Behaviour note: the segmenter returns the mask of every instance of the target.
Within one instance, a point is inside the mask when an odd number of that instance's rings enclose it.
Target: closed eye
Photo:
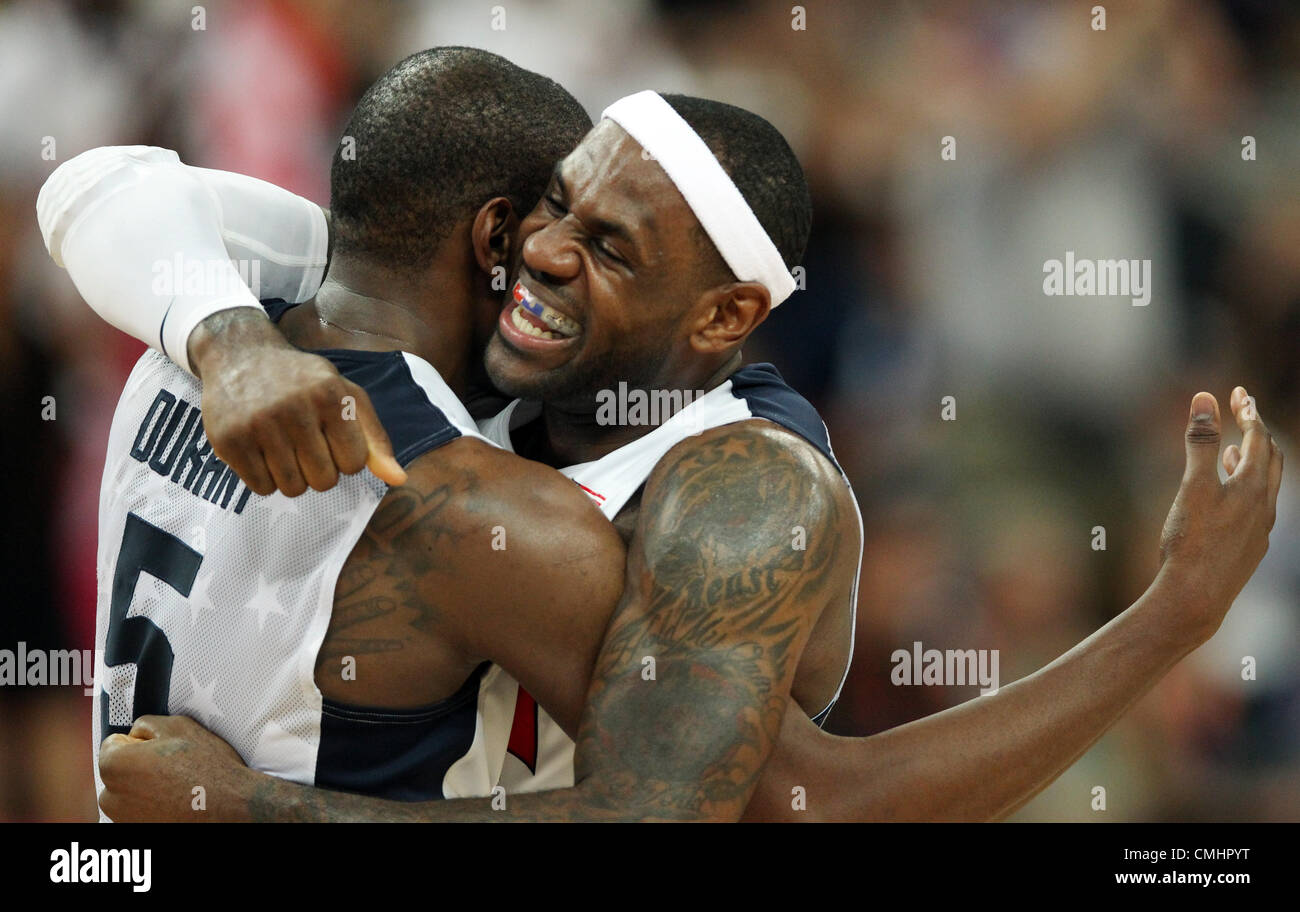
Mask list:
[[[593,242],[593,247],[603,256],[621,265],[627,265],[626,260],[621,256],[615,250],[602,240],[596,238]]]

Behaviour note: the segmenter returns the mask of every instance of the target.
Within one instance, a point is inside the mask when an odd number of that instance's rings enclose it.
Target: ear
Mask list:
[[[519,219],[510,202],[505,197],[496,197],[484,204],[477,212],[472,223],[470,238],[477,266],[485,273],[491,275],[497,266],[509,271],[510,259],[517,242]]]
[[[764,285],[754,282],[737,282],[715,287],[704,293],[697,306],[699,315],[690,337],[692,349],[703,354],[724,352],[739,345],[766,319],[771,308],[770,293]]]

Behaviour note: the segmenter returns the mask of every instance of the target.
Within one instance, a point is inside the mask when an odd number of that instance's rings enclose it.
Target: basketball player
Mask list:
[[[1071,762],[1174,658],[1219,619],[1257,560],[1269,496],[1277,492],[1270,473],[1276,462],[1260,427],[1245,416],[1244,392],[1234,393],[1234,408],[1247,431],[1246,456],[1230,447],[1224,463],[1251,473],[1251,492],[1235,489],[1229,503],[1211,503],[1206,482],[1204,447],[1189,442],[1189,470],[1195,461],[1198,473],[1171,515],[1171,553],[1182,550],[1187,531],[1180,528],[1189,500],[1217,515],[1215,525],[1243,523],[1252,528],[1249,550],[1222,547],[1212,532],[1195,534],[1196,548],[1221,548],[1207,579],[1191,571],[1190,561],[1104,630],[1031,679],[1003,690],[1010,698],[991,697],[869,740],[818,739],[798,713],[784,714],[788,736],[766,771],[767,779],[820,783],[827,798],[823,811],[840,816],[878,816],[888,800],[899,816],[998,816],[1025,799]],[[726,474],[710,485],[709,470],[740,456],[753,456],[756,443],[742,423],[719,437],[721,446],[693,442],[677,443],[673,450],[701,447],[689,458],[664,460],[687,477],[680,485],[654,471],[643,495],[644,509],[632,547],[632,567],[639,572],[608,630],[580,743],[590,766],[574,789],[514,799],[509,814],[522,817],[667,817],[672,818],[735,817],[738,793],[749,790],[771,744],[765,703],[724,703],[732,694],[715,692],[729,681],[714,644],[727,641],[728,609],[742,614],[748,604],[761,618],[772,592],[745,590],[744,571],[753,569],[746,559],[734,584],[720,579],[718,616],[691,602],[715,590],[710,583],[693,578],[703,547],[725,554],[728,542],[724,535],[683,543],[680,530],[647,529],[645,513],[663,514],[654,504],[667,499],[678,514],[658,520],[666,527],[673,518],[691,520],[705,495],[716,495],[709,506],[726,505]],[[609,331],[617,313],[600,314],[599,294],[617,283],[595,274],[595,242],[620,231],[600,210],[614,200],[613,213],[634,216],[620,234],[631,249],[614,247],[609,260],[620,264],[675,237],[703,247],[691,233],[700,229],[689,207],[674,210],[671,189],[618,117],[625,117],[633,131],[643,125],[634,115],[615,112],[561,166],[552,192],[533,215],[545,223],[533,229],[525,248],[521,304],[537,306],[541,290],[573,292],[581,276],[582,308],[572,308],[587,319],[577,330],[585,336],[597,314],[609,321],[590,354],[595,361],[621,343],[624,358],[639,354]],[[340,818],[456,819],[490,813],[483,802],[452,802],[441,805],[399,805],[305,789],[246,773],[229,751],[182,720],[147,720],[137,725],[136,734],[160,736],[142,742],[115,744],[105,755],[105,766],[120,763],[114,778],[120,780],[122,808],[149,816],[182,816],[179,801],[150,802],[138,788],[142,780],[162,789],[160,795],[176,794],[168,772],[192,776],[198,770],[222,785],[222,814],[238,817],[253,811]],[[640,728],[652,728],[655,714],[712,711],[721,705],[739,707],[740,719],[703,720],[702,735],[720,741],[719,754],[699,756],[681,743],[682,732],[665,728],[654,734],[677,739],[670,758]],[[678,690],[634,692],[636,653],[651,647],[669,658],[679,684]],[[553,359],[559,346],[522,351],[516,343],[514,351],[489,350],[489,367],[510,387],[509,372],[525,365],[515,380],[528,383],[529,356]],[[557,376],[531,378],[546,385],[547,407],[570,405],[570,418],[582,413],[564,400],[565,379],[598,374],[579,355],[570,366],[561,356]],[[1212,435],[1216,447],[1208,456],[1211,475],[1217,450],[1217,407],[1207,394],[1197,398],[1189,441]],[[1008,778],[1010,786],[978,787],[999,754],[1004,763],[1008,749],[1026,762]],[[570,420],[567,434],[552,434],[550,425],[565,426],[545,414],[546,445],[556,452],[566,445],[576,454],[586,445]],[[736,465],[782,488],[778,457],[768,454]],[[674,289],[648,268],[657,281],[625,282],[621,297],[653,307],[634,293],[649,284],[658,300]],[[939,769],[919,755],[899,764],[899,756],[952,748],[958,739],[965,741],[963,758],[946,758]],[[564,310],[538,308],[549,326],[566,339],[580,338],[562,318],[578,322]],[[677,246],[671,263],[655,264],[681,277],[683,267],[698,266],[699,252]],[[154,750],[160,742],[184,748],[169,770],[161,768]],[[758,803],[770,813],[779,809],[781,790],[760,789]],[[492,345],[510,346],[504,324],[523,315],[508,307]],[[781,637],[800,636],[798,611],[782,617]],[[726,658],[759,667],[751,680],[762,678],[763,655],[734,654]],[[1170,624],[1180,634],[1151,643],[1150,631]],[[1104,663],[1116,687],[1090,681]],[[547,233],[572,260],[539,246]],[[1211,584],[1194,600],[1181,605],[1178,600],[1207,580]],[[646,608],[635,605],[636,582],[649,591]],[[930,795],[903,795],[894,788],[930,789]],[[690,687],[697,668],[711,687]],[[753,501],[735,511],[739,518],[753,517]],[[718,514],[706,506],[698,520],[706,524]],[[714,310],[735,307],[736,290]],[[672,352],[660,364],[641,367],[664,372]],[[1117,657],[1129,665],[1119,674],[1111,665]],[[1166,660],[1153,673],[1149,660],[1161,656]],[[699,275],[691,275],[696,289],[686,297],[699,295]],[[883,777],[881,767],[904,770]],[[728,385],[706,382],[706,389],[717,390]],[[767,577],[786,570],[777,562]],[[743,717],[752,710],[758,725]]]
[[[337,252],[320,293],[280,323],[295,343],[326,352],[365,410],[371,403],[396,445],[392,490],[370,473],[348,475],[329,491],[298,499],[255,496],[214,453],[204,434],[198,381],[155,351],[143,356],[126,385],[111,431],[101,502],[97,642],[103,662],[95,745],[145,712],[187,712],[213,725],[258,768],[300,781],[407,800],[489,792],[505,750],[487,742],[493,709],[479,699],[502,664],[539,647],[558,660],[530,689],[551,703],[580,705],[591,655],[565,647],[572,642],[598,644],[600,630],[622,588],[623,546],[614,530],[572,482],[485,442],[446,379],[463,387],[476,337],[485,340],[500,295],[489,288],[493,267],[511,268],[517,215],[543,191],[555,158],[571,148],[591,124],[584,110],[556,83],[483,52],[447,48],[409,58],[384,76],[361,101],[348,128],[365,150],[359,166],[337,159],[333,180]],[[79,283],[84,259],[104,253],[81,246],[76,226],[62,248]],[[520,636],[496,638],[483,653],[476,641],[504,622]],[[393,193],[417,225],[383,210]],[[493,549],[494,526],[508,524],[508,547]],[[418,134],[396,117],[420,117]],[[465,606],[452,623],[445,605]],[[397,160],[408,180],[388,173]],[[397,128],[420,143],[400,142]]]

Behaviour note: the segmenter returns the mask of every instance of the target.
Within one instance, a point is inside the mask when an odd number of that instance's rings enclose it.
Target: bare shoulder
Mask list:
[[[425,455],[408,466],[408,483],[389,492],[374,519],[379,523],[396,521],[407,527],[426,514],[437,513],[438,521],[423,526],[415,556],[427,555],[448,545],[456,547],[459,562],[472,561],[478,555],[475,543],[497,554],[497,564],[516,564],[522,561],[570,563],[589,557],[602,563],[623,560],[623,548],[617,533],[581,489],[557,471],[476,439],[464,439]]]
[[[688,630],[687,618],[695,618],[713,635],[728,621],[774,656],[785,655],[797,661],[777,666],[792,675],[791,695],[809,714],[819,712],[834,695],[847,661],[852,602],[862,544],[853,496],[837,467],[807,440],[769,421],[753,420],[716,427],[679,443],[659,463],[646,486],[636,532],[630,545],[629,583],[636,584],[665,625]],[[784,640],[793,629],[801,630],[802,651]],[[759,637],[767,629],[774,634],[765,641]]]
[[[750,420],[712,428],[679,443],[662,459],[647,482],[633,548],[660,585],[690,591],[703,584],[702,601],[715,605],[731,600],[750,605],[757,590],[780,602],[792,602],[814,619],[835,592],[851,585],[860,546],[852,496],[835,466],[803,438],[766,420]]]
[[[648,479],[641,512],[653,522],[674,524],[688,517],[706,521],[713,527],[748,526],[755,535],[769,535],[787,542],[797,527],[807,532],[813,528],[857,533],[852,496],[837,468],[809,442],[793,432],[767,420],[753,419],[712,428],[680,442],[668,452]]]

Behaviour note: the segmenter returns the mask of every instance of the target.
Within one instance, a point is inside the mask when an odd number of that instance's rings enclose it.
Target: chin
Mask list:
[[[529,368],[517,354],[509,349],[495,334],[487,346],[484,357],[484,363],[487,375],[493,386],[507,397],[518,399],[540,399],[545,391],[550,373]]]

